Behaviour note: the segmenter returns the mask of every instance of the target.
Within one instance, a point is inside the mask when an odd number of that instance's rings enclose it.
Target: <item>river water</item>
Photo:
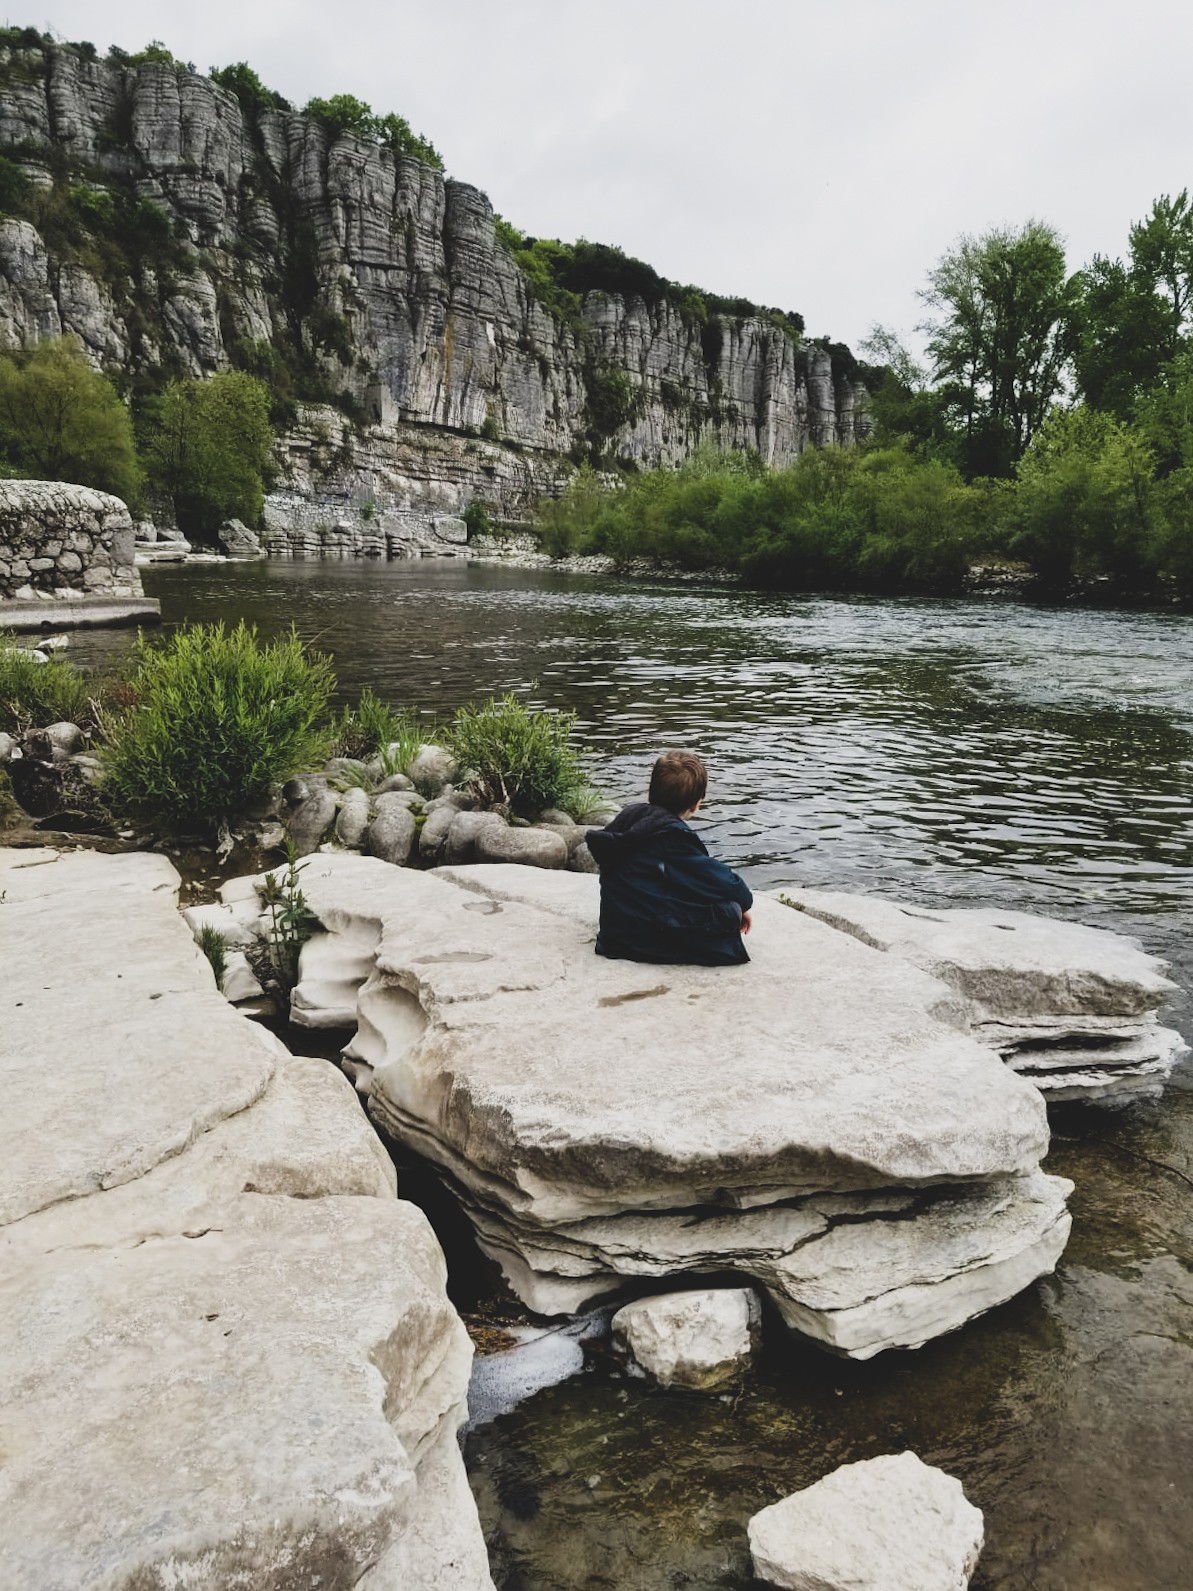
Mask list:
[[[227,565],[148,570],[166,620],[248,617],[268,633],[290,624],[333,654],[346,696],[366,686],[432,716],[505,689],[575,713],[599,783],[618,799],[639,797],[657,749],[684,744],[704,754],[712,776],[703,834],[757,888],[786,882],[888,893],[926,905],[1000,905],[1042,910],[1139,935],[1193,989],[1193,617],[943,601],[796,598],[707,586],[618,582],[450,561]],[[924,1349],[858,1365],[775,1340],[743,1392],[731,1401],[662,1393],[619,1378],[601,1363],[469,1434],[466,1455],[502,1591],[656,1591],[750,1586],[744,1523],[755,1510],[847,1461],[908,1447],[958,1476],[986,1517],[987,1547],[972,1585],[1030,1591],[1175,1591],[1193,1584],[1193,1082],[1186,1066],[1159,1103],[1112,1114],[1073,1109],[1056,1117],[1049,1168],[1075,1179],[1073,1236],[1058,1272],[1000,1309]],[[94,658],[128,641],[80,637],[79,651]],[[1172,1019],[1193,1039],[1189,1001],[1181,998]]]

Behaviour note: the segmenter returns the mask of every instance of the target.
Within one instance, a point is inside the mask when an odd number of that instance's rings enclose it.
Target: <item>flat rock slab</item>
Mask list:
[[[228,1007],[172,901],[178,878],[159,857],[0,852],[5,979],[29,1049],[4,1071],[0,1187],[10,1219],[0,1234],[0,1585],[58,1588],[295,1586],[396,1591],[414,1586],[493,1591],[455,1434],[463,1417],[472,1348],[446,1293],[446,1264],[423,1214],[395,1198],[395,1171],[344,1077],[322,1060],[300,1059]],[[78,1013],[102,1016],[79,1038]]]
[[[747,1529],[756,1577],[788,1591],[965,1591],[977,1563],[984,1541],[983,1515],[965,1497],[960,1482],[908,1452],[843,1466],[809,1488],[792,1495],[754,1515]]]
[[[1165,975],[1165,964],[1125,936],[1056,919],[1000,909],[927,909],[887,900],[837,892],[792,889],[773,892],[798,909],[937,976],[969,1000],[971,1032],[998,1049],[1011,1066],[1030,1078],[1050,1102],[1073,1100],[1127,1100],[1156,1095],[1187,1048],[1179,1033],[1159,1026],[1154,1012],[1176,989]]]
[[[276,1055],[265,1037],[217,997],[211,967],[180,920],[176,907],[177,874],[164,856],[0,849],[0,954],[6,997],[0,1087],[7,1106],[0,1118],[0,1226],[61,1199],[75,1198],[136,1177],[181,1151],[216,1123],[248,1108],[264,1094],[276,1067]]]
[[[999,909],[927,909],[876,897],[793,888],[776,892],[801,910],[876,948],[893,954],[931,973],[980,1006],[983,1017],[1023,1022],[1036,1015],[1127,1018],[1151,1013],[1177,990],[1165,974],[1165,964],[1124,935],[1048,917]]]
[[[633,1208],[761,1202],[798,1194],[1014,1174],[1034,1170],[1047,1145],[1047,1123],[1036,1092],[998,1063],[989,1050],[940,1019],[952,1011],[949,992],[917,970],[773,903],[762,901],[750,965],[739,968],[661,967],[606,960],[593,954],[599,881],[585,876],[490,864],[429,875],[394,872],[358,856],[314,857],[301,874],[306,899],[333,937],[381,934],[361,1006],[383,1045],[390,1024],[400,1036],[398,1049],[376,1054],[375,1103],[434,1130],[480,1174],[500,1180],[512,1204],[554,1221]],[[302,951],[300,1005],[310,970],[317,985],[323,946],[317,937]]]
[[[434,874],[400,872],[359,857],[327,854],[304,864],[301,887],[324,929],[304,947],[293,1014],[313,1026],[357,1023],[346,1057],[377,1122],[443,1169],[488,1252],[523,1299],[541,1313],[570,1313],[637,1277],[732,1269],[763,1281],[791,1323],[837,1350],[863,1358],[891,1345],[913,1346],[1002,1301],[1054,1266],[1068,1233],[1067,1183],[1038,1174],[1048,1134],[1040,1095],[962,1030],[967,1011],[945,985],[777,902],[760,902],[748,967],[717,969],[612,963],[594,955],[598,880],[516,866],[447,867]]]

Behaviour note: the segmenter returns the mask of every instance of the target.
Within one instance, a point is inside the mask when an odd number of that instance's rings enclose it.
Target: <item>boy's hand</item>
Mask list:
[[[752,927],[752,910],[743,910],[740,928],[741,933],[745,935],[749,933]]]

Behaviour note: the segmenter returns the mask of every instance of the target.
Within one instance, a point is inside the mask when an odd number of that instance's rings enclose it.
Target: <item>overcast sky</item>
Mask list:
[[[916,295],[929,268],[960,234],[1039,216],[1060,228],[1074,269],[1097,252],[1121,255],[1130,223],[1146,214],[1155,196],[1193,184],[1193,128],[1189,72],[1193,11],[1187,0],[742,0],[733,5],[694,0],[421,0],[34,0],[52,10],[17,12],[7,0],[9,22],[49,27],[65,38],[136,49],[155,37],[202,70],[244,58],[293,103],[342,91],[404,115],[441,150],[450,175],[483,188],[501,213],[528,233],[616,243],[672,278],[804,313],[809,332],[857,343],[876,320],[909,335],[923,314]]]

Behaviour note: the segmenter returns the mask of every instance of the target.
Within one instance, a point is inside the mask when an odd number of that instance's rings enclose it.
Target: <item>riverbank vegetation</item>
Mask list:
[[[497,809],[510,818],[529,821],[551,807],[579,815],[600,804],[575,735],[575,716],[533,708],[512,694],[459,708],[445,724],[430,724],[409,707],[393,706],[367,688],[355,703],[335,711],[336,681],[330,658],[307,648],[292,631],[266,641],[251,626],[183,625],[165,636],[139,640],[128,672],[94,680],[66,658],[19,647],[14,637],[0,634],[0,763],[23,744],[22,759],[46,755],[63,777],[70,777],[70,756],[57,757],[37,730],[74,725],[84,732],[58,736],[54,743],[76,752],[85,743],[87,818],[136,823],[156,832],[212,835],[248,816],[274,813],[281,783],[299,773],[334,779],[341,790],[357,786],[373,794],[391,784],[426,795],[420,757],[434,743],[434,792],[451,776],[467,795],[461,804]],[[37,781],[39,801],[52,784],[49,770]]]
[[[231,630],[219,623],[179,628],[162,644],[140,641],[129,683],[130,706],[106,720],[103,733],[104,797],[116,809],[177,827],[214,825],[267,796],[273,784],[325,754],[328,712],[335,681],[328,658],[306,650],[294,632],[264,643],[243,623]]]
[[[1193,206],[1184,192],[1156,201],[1148,218],[1131,229],[1127,257],[1069,273],[1059,235],[1040,221],[961,240],[930,273],[924,295],[929,366],[921,366],[893,333],[876,327],[865,349],[874,362],[856,367],[870,391],[872,434],[861,448],[809,450],[786,469],[768,472],[755,457],[701,453],[680,467],[617,478],[581,469],[560,500],[541,505],[538,529],[551,554],[604,553],[623,566],[642,559],[685,569],[723,569],[782,588],[951,593],[965,589],[975,565],[1013,565],[1050,596],[1102,587],[1113,597],[1168,597],[1193,602]]]

